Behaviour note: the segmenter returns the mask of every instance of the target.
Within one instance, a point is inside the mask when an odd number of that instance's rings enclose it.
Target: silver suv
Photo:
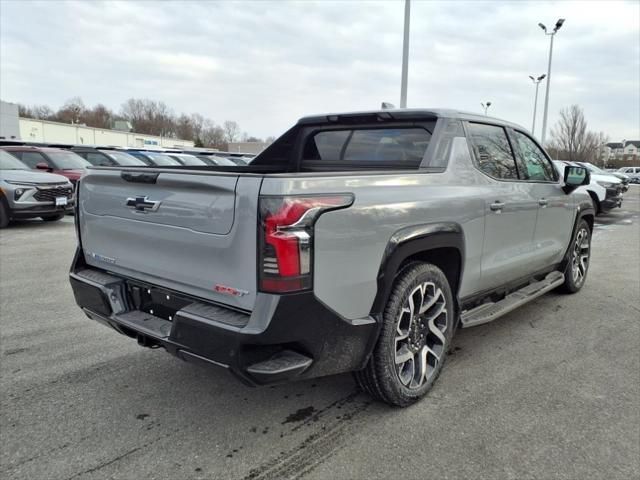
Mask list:
[[[59,175],[41,172],[34,172],[19,160],[4,150],[0,150],[0,228],[6,227],[12,219],[19,219],[39,217],[46,221],[56,221],[62,219],[66,213],[72,212],[74,204],[73,187],[68,179]]]
[[[487,323],[554,288],[576,293],[583,285],[588,271],[594,212],[590,197],[574,190],[589,183],[589,173],[584,167],[570,166],[560,175],[538,143],[520,126],[497,119],[449,110],[403,110],[322,115],[303,118],[247,166],[91,168],[78,187],[78,249],[69,275],[77,303],[87,315],[150,347],[162,347],[185,361],[226,368],[247,384],[260,385],[353,371],[360,386],[376,398],[395,405],[407,405],[424,396],[439,375],[456,329]]]

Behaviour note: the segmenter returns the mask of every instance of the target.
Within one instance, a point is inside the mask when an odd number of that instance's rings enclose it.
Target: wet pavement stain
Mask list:
[[[291,414],[282,422],[283,425],[289,423],[299,422],[304,420],[310,417],[315,413],[316,413],[316,409],[312,406],[307,406],[309,407],[302,408]]]

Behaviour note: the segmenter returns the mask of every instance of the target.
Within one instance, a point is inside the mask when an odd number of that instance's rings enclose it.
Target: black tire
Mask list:
[[[4,228],[8,226],[10,219],[9,210],[3,198],[0,198],[0,228]]]
[[[564,273],[565,277],[564,283],[559,288],[559,290],[566,293],[575,293],[579,291],[585,283],[590,262],[591,244],[591,239],[592,233],[588,223],[582,218],[577,224],[571,239],[571,244],[569,248],[569,256]]]
[[[441,372],[452,339],[455,322],[455,310],[450,286],[444,273],[434,265],[423,263],[414,263],[405,268],[396,279],[384,311],[381,331],[377,343],[365,368],[355,373],[356,381],[362,389],[376,399],[395,406],[407,406],[422,398],[430,389]],[[423,314],[414,317],[406,311],[411,293],[414,306],[419,297],[421,305],[429,306]],[[414,359],[399,363],[395,360],[414,354]],[[401,339],[403,332],[408,332],[405,339]],[[423,360],[424,347],[428,347]],[[423,375],[415,369],[424,370]]]
[[[58,221],[64,218],[65,215],[63,214],[57,214],[59,215],[44,216],[40,218],[44,221],[50,222],[57,221]]]

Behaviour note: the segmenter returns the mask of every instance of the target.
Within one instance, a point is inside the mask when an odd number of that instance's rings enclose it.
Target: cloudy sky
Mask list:
[[[80,96],[88,106],[101,102],[116,110],[129,97],[141,97],[164,101],[177,112],[199,112],[219,123],[228,119],[237,121],[247,133],[262,137],[280,134],[300,116],[315,113],[378,108],[382,100],[399,104],[403,14],[403,1],[326,1],[316,2],[250,1],[228,2],[101,2],[95,1],[43,2],[0,0],[0,94],[3,100],[28,104],[47,104],[57,109],[69,97]],[[546,73],[549,40],[537,25],[539,21],[551,27],[560,16],[567,20],[555,39],[550,102],[550,124],[554,124],[560,108],[576,103],[583,107],[590,127],[607,133],[613,140],[640,138],[640,1],[540,2],[412,1],[408,103],[410,107],[443,107],[481,111],[480,102],[492,101],[491,114],[531,127],[534,87],[528,76]],[[540,134],[544,91],[541,87],[536,135]]]

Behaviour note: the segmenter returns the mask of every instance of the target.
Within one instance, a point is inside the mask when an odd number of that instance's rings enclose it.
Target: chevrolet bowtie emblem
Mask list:
[[[147,195],[143,197],[132,197],[128,198],[126,202],[126,206],[133,208],[137,212],[142,213],[153,212],[157,211],[162,201],[149,201]]]

